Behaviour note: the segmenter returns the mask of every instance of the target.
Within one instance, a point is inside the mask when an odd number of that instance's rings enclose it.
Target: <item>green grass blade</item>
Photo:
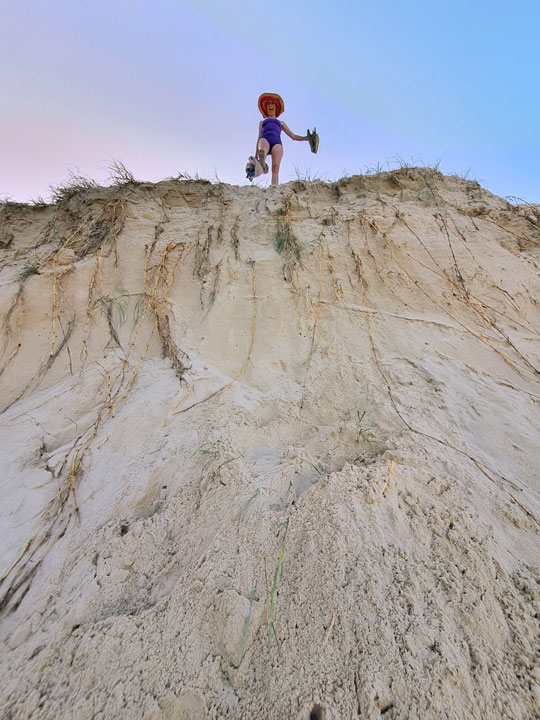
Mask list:
[[[255,582],[251,590],[250,602],[248,614],[246,619],[244,631],[242,644],[242,648],[240,660],[236,668],[237,669],[239,668],[243,660],[245,653],[252,611],[256,589],[257,583]]]

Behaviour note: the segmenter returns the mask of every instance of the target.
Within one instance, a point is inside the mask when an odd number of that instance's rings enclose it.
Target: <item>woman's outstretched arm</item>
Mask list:
[[[262,135],[262,121],[260,121],[259,126],[259,131],[257,140],[256,145],[255,154],[254,152],[254,157],[258,157],[257,156],[259,141],[261,139]]]
[[[282,124],[282,130],[292,139],[298,141],[307,141],[309,137],[305,136],[300,136],[293,133],[288,127],[285,122],[282,121],[281,126]]]

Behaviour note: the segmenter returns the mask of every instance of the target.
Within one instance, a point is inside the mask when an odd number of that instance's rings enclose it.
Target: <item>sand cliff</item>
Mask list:
[[[332,184],[296,182],[265,190],[189,181],[136,184],[79,193],[49,207],[5,205],[0,209],[1,427],[1,715],[6,718],[423,718],[535,718],[540,714],[539,582],[540,400],[540,213],[536,207],[512,206],[474,183],[421,168],[348,178]]]

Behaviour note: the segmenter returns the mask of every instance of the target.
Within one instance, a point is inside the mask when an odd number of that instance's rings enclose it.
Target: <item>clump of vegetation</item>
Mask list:
[[[305,167],[303,171],[301,171],[299,166],[295,164],[294,169],[295,175],[295,179],[299,181],[311,182],[319,180],[324,181],[323,177],[313,171],[311,167]]]
[[[178,172],[177,175],[164,178],[168,181],[187,182],[202,182],[212,184],[212,181],[205,177],[201,176],[196,172],[194,176],[186,172]],[[216,174],[216,182],[221,183],[219,179]]]
[[[297,262],[300,262],[301,254],[301,246],[292,229],[289,213],[291,200],[287,199],[283,216],[278,219],[276,228],[275,243],[275,247],[277,251],[283,258],[283,267],[286,280],[291,280],[292,271]]]
[[[377,164],[373,166],[364,166],[364,174],[367,175],[378,175],[384,172],[384,168],[382,164],[378,161]]]
[[[415,159],[412,155],[409,160],[398,154],[387,159],[385,163],[378,162],[372,166],[365,165],[363,175],[378,175],[389,172],[388,173],[398,170],[429,169],[427,170],[439,171],[441,160],[439,159],[435,160],[433,164],[423,164],[422,158]]]
[[[13,210],[27,207],[27,203],[20,202],[12,200],[10,196],[6,196],[0,199],[0,210],[4,209],[9,210]]]
[[[134,177],[133,173],[127,169],[125,165],[120,160],[113,159],[109,166],[110,179],[114,185],[129,185],[127,184],[136,185],[141,183]]]
[[[285,547],[289,521],[288,519],[278,525],[278,529],[284,528],[284,533],[280,549],[277,565],[274,573],[272,587],[270,591],[267,590],[268,599],[267,612],[268,636],[268,649],[271,650],[272,640],[273,638],[281,656],[281,647],[275,626],[275,605],[278,582],[283,578],[283,566]]]
[[[86,191],[101,189],[102,187],[97,181],[81,173],[70,171],[68,180],[56,186],[50,186],[51,199],[53,203],[60,203]],[[109,180],[114,187],[133,186],[141,184],[120,160],[113,159],[108,167],[109,173]],[[45,202],[39,197],[34,203],[34,205],[41,206]]]
[[[29,202],[29,204],[33,207],[41,208],[43,207],[47,207],[48,203],[40,196],[35,197],[37,198],[31,198]]]
[[[36,208],[47,207],[48,203],[40,196],[30,199],[26,202],[15,201],[11,199],[11,197],[7,195],[0,199],[0,211],[4,209],[8,210],[24,209],[33,207]]]
[[[94,180],[84,175],[75,173],[70,171],[68,180],[56,186],[50,186],[51,201],[55,204],[68,200],[77,195],[86,191],[99,189],[101,186]]]
[[[277,223],[275,241],[275,247],[278,253],[287,257],[291,256],[298,261],[300,258],[300,247],[296,237],[292,231],[289,219],[287,218],[280,218]]]
[[[35,274],[39,274],[39,264],[36,259],[32,259],[27,261],[24,265],[22,270],[20,274],[20,279],[24,279],[30,276]]]
[[[415,160],[413,156],[411,156],[410,160],[405,159],[404,157],[398,154],[396,154],[389,159],[396,165],[397,169],[413,169],[421,166],[420,164],[421,160]],[[390,170],[390,165],[388,162],[388,166]]]
[[[358,443],[362,440],[366,439],[367,434],[371,428],[371,425],[364,423],[364,419],[367,411],[365,410],[361,413],[357,409],[356,429],[357,433],[356,438],[356,442]]]

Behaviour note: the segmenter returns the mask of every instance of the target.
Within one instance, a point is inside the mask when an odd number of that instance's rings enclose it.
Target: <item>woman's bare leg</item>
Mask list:
[[[262,168],[264,169],[266,155],[270,152],[270,146],[268,141],[264,138],[260,138],[258,142],[257,151],[257,158]]]
[[[272,154],[272,176],[271,185],[279,185],[279,172],[281,160],[283,156],[283,147],[280,143],[273,146],[271,156]]]

